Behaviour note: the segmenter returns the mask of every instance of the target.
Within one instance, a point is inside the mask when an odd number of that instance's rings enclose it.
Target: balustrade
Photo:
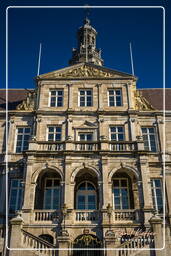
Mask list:
[[[134,221],[138,219],[137,213],[136,210],[114,210],[114,220],[117,221]]]
[[[57,255],[57,251],[52,249],[55,248],[53,245],[44,240],[39,237],[37,237],[23,230],[22,231],[22,235],[23,235],[22,239],[23,247],[31,248],[36,249],[40,253],[39,255],[55,256]]]
[[[38,144],[38,146],[37,150],[44,151],[61,151],[65,149],[65,144],[62,142],[48,142],[50,141],[44,142],[39,142],[41,141],[37,142]]]
[[[78,151],[95,151],[99,150],[99,144],[95,142],[75,142],[75,150]]]
[[[60,212],[55,210],[35,210],[34,213],[34,220],[38,222],[43,221],[52,221],[59,218],[60,214]]]
[[[75,219],[76,217],[76,221],[81,222],[88,221],[95,222],[93,221],[98,221],[99,219],[99,212],[97,211],[90,211],[86,210],[88,211],[77,211],[75,212],[76,216]]]
[[[109,147],[111,151],[117,151],[115,152],[120,151],[135,151],[137,149],[136,144],[135,142],[121,142],[115,141],[111,142],[110,140],[109,145]]]
[[[119,245],[118,248],[122,248],[121,249],[116,251],[116,256],[132,256],[137,255],[141,250],[139,249],[148,248],[154,248],[154,235],[149,232],[144,233],[140,234],[139,235],[132,238],[127,238],[125,242]]]

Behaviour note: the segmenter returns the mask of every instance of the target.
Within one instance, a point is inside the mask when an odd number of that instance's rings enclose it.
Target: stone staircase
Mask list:
[[[141,233],[143,234],[139,234],[139,235],[132,238],[126,239],[126,241],[122,243],[117,247],[122,249],[116,251],[116,256],[142,256],[153,255],[153,251],[147,250],[147,249],[154,248],[154,235],[153,235],[150,233],[145,233],[147,234]]]
[[[57,256],[57,252],[58,253],[55,246],[52,244],[40,238],[35,236],[28,232],[24,230],[22,230],[22,243],[23,247],[29,248],[34,250],[28,250],[28,255],[43,256]]]

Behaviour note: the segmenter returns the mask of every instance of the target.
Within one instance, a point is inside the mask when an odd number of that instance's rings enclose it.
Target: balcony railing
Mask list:
[[[111,151],[133,151],[137,150],[137,147],[135,142],[124,142],[126,141],[121,142],[115,141],[111,142],[110,140],[109,145],[110,152]]]
[[[34,220],[35,222],[48,221],[52,221],[54,220],[59,219],[60,213],[60,211],[52,210],[34,210]]]
[[[65,148],[65,144],[62,142],[57,142],[45,141],[47,142],[41,141],[36,142],[38,143],[38,147],[37,150],[44,151],[63,151]]]
[[[63,142],[58,141],[54,142],[48,141],[30,141],[29,148],[29,150],[40,151],[44,151],[49,152],[47,151],[53,152],[68,151],[86,151],[90,152],[99,151],[120,152],[133,152],[137,150],[144,150],[137,147],[139,142],[121,141],[71,141],[61,141]]]
[[[114,210],[114,220],[115,222],[126,221],[134,221],[139,219],[139,211],[134,209],[129,209],[127,210]]]
[[[91,210],[76,210],[75,213],[75,218],[76,222],[84,222],[88,221],[92,222],[96,222],[98,221],[100,216],[100,212],[99,211]]]
[[[89,142],[85,141],[87,142],[74,142],[75,144],[75,150],[78,151],[96,151],[100,149],[99,143],[95,142]]]

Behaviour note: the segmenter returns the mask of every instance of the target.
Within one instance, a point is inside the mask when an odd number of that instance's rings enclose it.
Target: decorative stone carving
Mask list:
[[[151,110],[151,111],[156,109],[143,97],[141,92],[140,91],[136,91],[135,94],[135,109],[138,110],[144,111]]]
[[[21,103],[17,106],[17,110],[34,110],[35,96],[35,91],[29,91],[27,94],[27,95],[26,99],[21,102],[23,103]]]
[[[122,76],[126,74],[122,74],[116,71],[108,70],[110,71],[100,68],[96,68],[96,67],[85,64],[83,64],[73,68],[72,68],[65,70],[61,70],[61,72],[57,71],[56,71],[42,75],[41,75],[37,78],[43,78],[48,79],[53,78],[51,79],[58,78],[109,78],[124,77]]]

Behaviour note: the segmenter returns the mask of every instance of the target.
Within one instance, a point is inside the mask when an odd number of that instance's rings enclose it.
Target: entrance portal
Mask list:
[[[75,239],[73,248],[75,249],[78,248],[79,250],[73,250],[73,256],[103,256],[103,250],[90,250],[91,248],[93,249],[98,248],[102,248],[102,242],[94,235],[86,234],[78,236],[76,239]],[[80,250],[81,248],[83,250]]]

